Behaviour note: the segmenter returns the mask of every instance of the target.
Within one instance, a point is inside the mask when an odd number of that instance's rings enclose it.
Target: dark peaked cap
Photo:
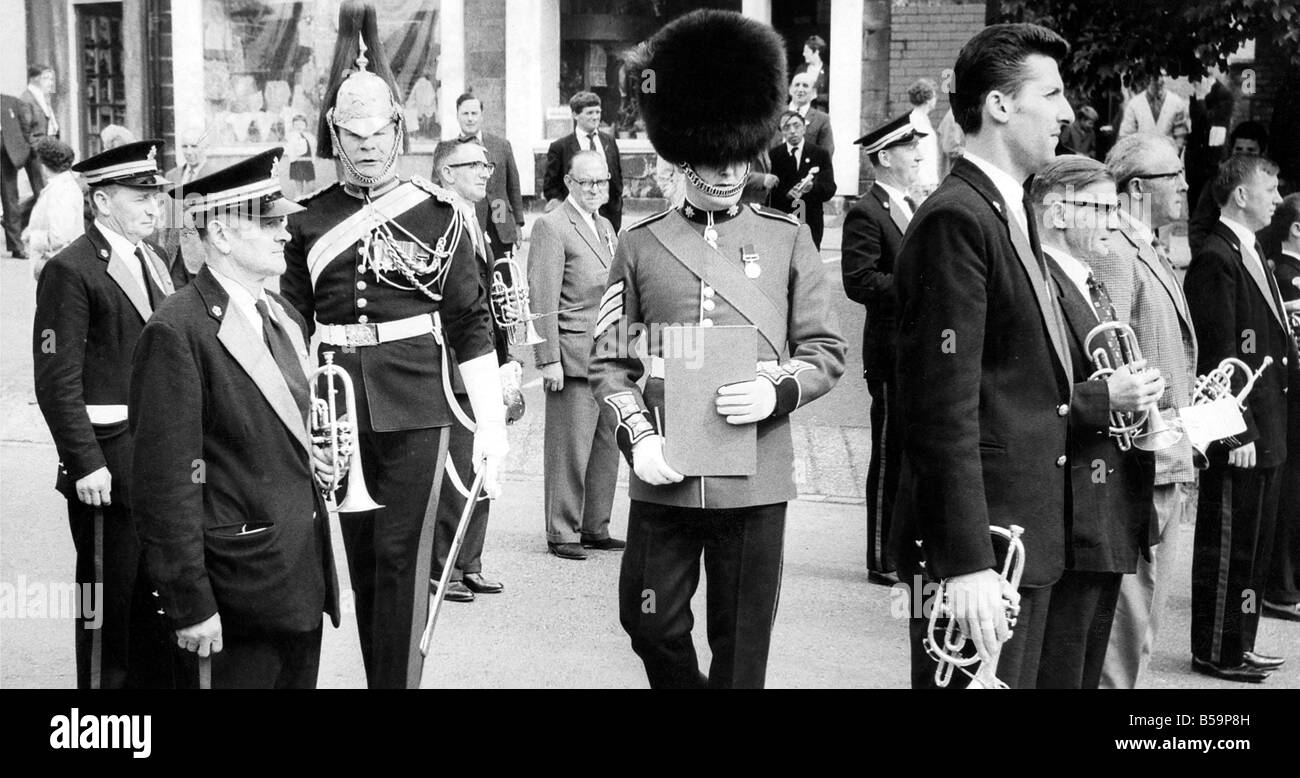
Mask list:
[[[657,152],[669,162],[716,165],[752,160],[765,150],[777,129],[777,118],[785,106],[787,89],[784,41],[770,26],[730,11],[697,10],[672,21],[636,50],[629,60],[630,72],[639,84],[637,96],[649,137]]]
[[[161,173],[156,160],[164,145],[162,140],[152,139],[124,144],[88,158],[72,166],[72,170],[80,174],[87,185],[94,186],[109,184],[140,188],[159,188],[172,185]]]
[[[916,128],[912,123],[909,113],[896,118],[856,140],[855,143],[863,146],[863,150],[869,154],[873,154],[892,147],[907,144],[929,134]]]
[[[173,189],[168,193],[172,198],[182,201],[187,215],[215,211],[233,211],[253,217],[268,218],[284,216],[304,210],[301,205],[284,197],[281,190],[279,166],[283,155],[283,148],[277,147]]]

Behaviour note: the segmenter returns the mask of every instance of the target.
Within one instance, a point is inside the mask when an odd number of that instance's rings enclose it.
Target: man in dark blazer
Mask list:
[[[786,111],[779,119],[784,141],[770,149],[771,173],[778,179],[769,196],[770,207],[794,215],[809,226],[815,246],[819,249],[824,230],[823,204],[835,195],[836,187],[830,153],[807,140],[805,120],[796,111]]]
[[[911,124],[909,114],[890,121],[857,141],[868,155],[876,177],[872,187],[846,212],[843,227],[841,272],[847,297],[867,307],[863,338],[864,377],[872,400],[870,414],[872,445],[866,483],[867,535],[866,564],[870,581],[887,585],[897,583],[894,564],[888,553],[888,540],[901,455],[895,374],[897,315],[893,279],[895,261],[916,205],[907,193],[917,178],[921,157],[917,140],[924,135]]]
[[[26,107],[26,123],[23,129],[29,145],[34,145],[36,141],[45,136],[60,137],[61,128],[54,114],[52,100],[55,93],[57,82],[53,69],[42,64],[35,64],[28,67],[28,85],[19,97]],[[34,195],[38,195],[44,184],[43,173],[39,162],[33,154],[28,160],[26,168]]]
[[[606,195],[609,172],[602,156],[590,151],[575,154],[564,180],[570,194],[561,207],[536,220],[531,236],[528,263],[528,280],[532,309],[539,313],[560,312],[555,316],[542,316],[536,325],[543,342],[534,346],[536,362],[541,371],[546,398],[544,503],[548,549],[560,559],[586,559],[584,548],[623,549],[624,541],[609,536],[609,526],[618,470],[618,450],[614,436],[615,420],[611,410],[598,405],[587,381],[594,327],[616,245],[616,234],[611,223],[598,213]]]
[[[1287,437],[1288,443],[1288,456],[1283,473],[1273,557],[1262,603],[1263,615],[1300,622],[1300,384],[1293,380],[1288,389]],[[1296,339],[1300,343],[1300,193],[1293,193],[1286,196],[1275,212],[1272,222],[1273,240],[1281,246],[1274,258],[1273,272]]]
[[[1241,360],[1253,371],[1263,370],[1244,403],[1245,431],[1207,448],[1209,467],[1201,473],[1192,573],[1192,650],[1194,671],[1228,680],[1260,682],[1285,660],[1254,651],[1260,604],[1267,577],[1279,499],[1281,466],[1286,459],[1287,386],[1298,368],[1295,348],[1276,284],[1253,233],[1267,225],[1281,199],[1277,189],[1277,167],[1263,156],[1235,154],[1223,163],[1211,185],[1221,216],[1189,267],[1184,284],[1199,343],[1198,374],[1207,374],[1229,356]],[[1238,370],[1231,383],[1234,394],[1241,392],[1245,378]],[[1264,357],[1272,358],[1272,364],[1262,369]]]
[[[159,250],[144,240],[154,229],[159,190],[167,184],[155,163],[162,141],[150,140],[122,146],[87,159],[73,167],[88,184],[96,218],[82,235],[47,263],[38,282],[33,331],[35,394],[61,459],[55,488],[67,498],[70,529],[77,552],[76,581],[83,586],[102,584],[102,628],[91,629],[89,614],[81,614],[76,639],[78,688],[156,687],[172,685],[164,644],[131,513],[131,439],[127,408],[132,356],[145,323],[173,288]]]
[[[967,137],[967,151],[934,193],[921,205],[910,225],[894,270],[899,309],[897,381],[903,424],[903,463],[890,542],[901,577],[919,601],[925,582],[945,581],[961,626],[985,662],[999,653],[997,677],[1013,688],[1034,686],[1038,670],[1050,590],[1065,568],[1067,432],[1072,372],[1063,322],[1025,205],[1022,182],[1053,159],[1060,127],[1073,119],[1058,69],[1069,45],[1051,30],[1027,23],[989,25],[964,45],[955,63],[954,115]],[[998,571],[991,526],[1022,526],[1026,560],[1019,592],[1007,591]],[[912,685],[933,686],[935,665],[923,648],[929,612],[912,612]],[[1020,611],[1013,638],[1008,639],[1004,598],[1017,599]],[[992,614],[982,625],[975,613]]]
[[[565,180],[573,155],[582,150],[596,150],[604,155],[610,178],[608,200],[599,213],[610,221],[616,233],[621,226],[623,184],[620,154],[617,144],[611,135],[599,131],[602,110],[600,97],[591,92],[578,92],[569,101],[575,124],[575,131],[551,143],[547,153],[543,190],[548,212],[559,206],[569,194]]]
[[[807,126],[806,137],[812,144],[824,149],[829,154],[834,155],[834,140],[829,118],[827,114],[812,104],[816,94],[815,83],[811,74],[804,72],[794,74],[791,80],[790,89],[791,98],[788,109],[797,113],[804,118]],[[781,138],[777,137],[773,143],[779,142]]]
[[[511,254],[521,240],[525,217],[520,188],[519,176],[510,141],[482,130],[482,102],[470,91],[457,97],[457,120],[461,131],[456,142],[474,142],[486,148],[487,159],[493,166],[486,186],[486,195],[475,203],[477,219],[487,236],[494,257],[501,258]],[[435,169],[432,176],[433,180],[440,180],[439,171]]]
[[[3,222],[6,249],[13,257],[24,258],[19,208],[18,171],[26,168],[29,159],[33,156],[25,128],[30,122],[28,106],[21,100],[11,95],[0,95],[0,170],[0,205],[3,209]]]
[[[1041,243],[1065,318],[1071,355],[1073,383],[1069,414],[1066,570],[1052,588],[1044,644],[1053,648],[1042,655],[1037,682],[1039,688],[1098,688],[1123,574],[1135,572],[1139,553],[1148,553],[1152,513],[1153,455],[1142,446],[1168,446],[1180,435],[1170,432],[1160,439],[1135,437],[1124,451],[1110,433],[1112,411],[1133,415],[1154,408],[1166,385],[1159,372],[1136,362],[1125,368],[1127,358],[1115,334],[1092,334],[1100,324],[1118,322],[1107,288],[1092,272],[1087,260],[1110,253],[1109,233],[1118,222],[1118,200],[1113,179],[1102,163],[1080,155],[1064,155],[1037,172],[1030,190],[1031,210],[1040,229]],[[1101,380],[1088,380],[1096,369],[1094,351],[1104,348],[1113,372]]]
[[[199,224],[207,261],[194,281],[162,307],[144,328],[135,356],[130,399],[131,426],[135,436],[133,507],[147,564],[180,648],[210,662],[212,688],[315,688],[324,611],[339,625],[338,596],[325,501],[320,487],[334,472],[324,439],[313,442],[309,428],[309,363],[305,324],[292,306],[263,286],[283,271],[286,215],[303,209],[281,196],[276,165],[284,150],[276,148],[187,184],[187,216]]]

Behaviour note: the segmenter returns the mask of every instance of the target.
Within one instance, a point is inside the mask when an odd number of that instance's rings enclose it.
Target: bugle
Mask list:
[[[1102,322],[1087,333],[1084,345],[1095,369],[1088,379],[1106,381],[1119,367],[1132,365],[1142,360],[1142,354],[1135,333],[1128,324],[1118,321]],[[1166,422],[1155,403],[1139,412],[1111,412],[1110,432],[1120,450],[1126,451],[1134,447],[1147,451],[1158,451],[1173,445],[1181,439],[1183,433]],[[1118,344],[1121,365],[1114,365],[1104,340],[1107,335],[1113,333]]]
[[[356,425],[355,389],[346,370],[333,363],[334,351],[324,352],[325,363],[308,376],[310,388],[310,430],[313,438],[325,438],[329,447],[334,471],[329,481],[320,484],[330,507],[335,506],[335,495],[345,475],[351,472],[345,498],[334,510],[341,513],[375,510],[383,507],[372,499],[366,486],[362,472],[359,436]],[[338,414],[338,395],[341,386],[346,419]],[[325,381],[325,398],[319,397],[319,384],[322,377]]]
[[[1211,372],[1197,378],[1192,391],[1191,405],[1199,412],[1211,413],[1217,424],[1228,429],[1244,430],[1246,426],[1241,414],[1245,409],[1245,402],[1259,377],[1273,361],[1271,356],[1265,356],[1257,370],[1252,371],[1246,363],[1234,357],[1226,357]],[[1209,464],[1206,452],[1210,444],[1221,438],[1213,437],[1209,439],[1192,439],[1194,462],[1202,468]],[[1245,380],[1242,390],[1235,396],[1232,391],[1232,379],[1240,373]]]
[[[532,323],[541,316],[531,313],[529,285],[519,265],[510,256],[495,261],[490,289],[490,301],[493,315],[497,323],[506,333],[508,343],[512,346],[537,345],[544,341]]]

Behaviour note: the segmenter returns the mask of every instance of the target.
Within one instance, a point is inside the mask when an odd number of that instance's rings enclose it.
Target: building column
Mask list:
[[[560,0],[512,0],[506,4],[506,84],[505,88],[506,136],[511,142],[520,177],[521,192],[525,195],[536,195],[534,155],[534,148],[545,139],[545,108],[559,104],[560,54]]]
[[[847,2],[835,2],[831,4],[830,54],[829,71],[833,76],[830,83],[830,118],[836,146],[832,162],[839,195],[858,195],[860,153],[853,141],[863,134],[860,121],[861,109],[862,63],[864,28],[864,15],[863,0],[852,0]]]
[[[443,136],[454,135],[458,126],[456,119],[457,114],[455,99],[465,91],[465,62],[466,58],[464,0],[441,0],[440,41],[440,56],[438,64],[439,92],[438,96],[439,120]]]
[[[202,2],[172,2],[173,84],[186,88],[174,88],[173,95],[176,134],[178,139],[191,127],[206,125],[207,111],[205,90],[203,20]],[[178,162],[182,161],[176,148]]]
[[[741,7],[741,11],[742,15],[762,22],[766,24],[771,24],[772,10],[772,4],[771,0],[742,0]]]

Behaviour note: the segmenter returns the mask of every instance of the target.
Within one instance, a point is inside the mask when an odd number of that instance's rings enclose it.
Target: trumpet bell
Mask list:
[[[1169,426],[1157,408],[1151,407],[1147,412],[1144,430],[1133,438],[1133,445],[1138,449],[1151,452],[1163,450],[1177,444],[1183,437],[1183,432],[1177,428]]]
[[[380,509],[385,506],[374,501],[368,492],[364,481],[358,478],[359,488],[353,489],[350,483],[343,501],[338,505],[337,511],[341,513],[347,513],[371,511]]]
[[[514,346],[531,346],[545,342],[537,331],[534,325],[535,318],[523,321],[514,323],[505,327],[508,344]]]

